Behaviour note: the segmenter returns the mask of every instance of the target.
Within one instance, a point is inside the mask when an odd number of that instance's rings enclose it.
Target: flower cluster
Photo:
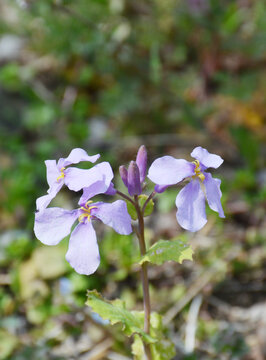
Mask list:
[[[192,151],[191,156],[197,160],[191,162],[181,159],[176,159],[170,156],[165,156],[155,160],[152,164],[149,170],[148,177],[156,184],[155,191],[160,192],[164,191],[169,186],[174,185],[179,183],[186,179],[190,182],[180,191],[176,198],[177,214],[177,222],[185,229],[194,232],[199,230],[206,224],[207,220],[205,210],[205,197],[211,209],[218,213],[220,217],[224,218],[224,213],[222,208],[220,199],[222,194],[220,188],[221,181],[212,177],[211,173],[205,172],[209,168],[217,168],[223,163],[223,159],[219,155],[211,154],[206,150],[201,147],[197,147]]]
[[[82,149],[77,148],[72,150],[67,158],[62,158],[57,162],[53,160],[46,160],[48,189],[47,194],[37,199],[34,230],[37,238],[46,245],[56,245],[71,232],[66,259],[79,274],[92,274],[98,268],[100,259],[96,236],[91,220],[100,220],[105,224],[110,226],[120,234],[128,235],[132,232],[131,221],[125,201],[121,200],[114,201],[113,203],[94,202],[90,199],[99,194],[120,195],[129,200],[127,195],[115,190],[112,180],[114,175],[109,163],[102,162],[87,170],[77,168],[70,165],[85,161],[94,163],[100,158],[99,154],[90,156]],[[188,181],[187,185],[183,187],[176,197],[177,215],[177,221],[184,229],[194,232],[202,228],[207,222],[205,210],[205,198],[211,209],[218,213],[220,217],[225,217],[221,204],[221,192],[220,187],[221,181],[212,177],[210,173],[205,170],[209,168],[217,168],[224,162],[220,156],[210,153],[201,147],[196,147],[190,155],[196,160],[191,162],[181,159],[176,159],[170,156],[166,156],[156,159],[149,168],[148,177],[155,185],[154,191],[150,196],[164,192],[168,187]],[[147,151],[143,144],[138,150],[136,161],[131,161],[128,168],[120,166],[119,171],[124,184],[127,188],[129,195],[137,199],[143,190],[147,172]],[[79,208],[72,210],[67,210],[56,207],[47,208],[52,199],[56,196],[64,184],[72,191],[84,190],[78,203]],[[71,229],[76,222],[75,230]]]
[[[96,195],[104,193],[112,193],[112,186],[113,172],[109,163],[105,162],[100,163],[89,170],[85,170],[73,167],[66,167],[72,164],[76,164],[82,161],[96,162],[100,155],[88,156],[84,150],[78,148],[71,151],[70,155],[64,159],[60,159],[56,165],[56,160],[50,160],[46,161],[47,173],[47,179],[49,186],[48,194],[38,199],[36,203],[38,212],[36,212],[34,229],[36,237],[43,243],[47,245],[56,245],[71,232],[72,225],[77,221],[77,225],[71,233],[66,259],[70,264],[78,273],[88,275],[93,273],[99,265],[100,259],[96,236],[91,220],[98,219],[107,225],[111,226],[116,231],[121,234],[127,235],[132,232],[131,223],[131,219],[127,211],[126,203],[122,200],[118,200],[110,204],[101,202],[92,203],[91,198]],[[83,193],[78,203],[79,208],[71,211],[55,207],[47,208],[48,204],[57,194],[64,184],[71,190],[78,191],[83,189]]]
[[[136,161],[131,161],[128,170],[126,168],[123,164],[119,169],[120,175],[124,184],[127,188],[128,192],[131,196],[136,195],[140,195],[142,192],[142,185],[144,182],[146,177],[147,165],[147,153],[146,149],[144,145],[142,145],[139,149],[137,154]]]

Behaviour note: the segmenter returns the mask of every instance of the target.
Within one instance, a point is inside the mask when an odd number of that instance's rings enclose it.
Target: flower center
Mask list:
[[[191,163],[195,164],[195,170],[194,168],[195,173],[195,177],[194,175],[193,178],[197,178],[197,177],[202,181],[206,180],[205,179],[205,178],[204,174],[201,171],[200,164],[198,160],[196,160]]]
[[[57,182],[61,181],[60,180],[61,178],[62,180],[65,176],[64,172],[65,168],[66,167],[62,167],[60,170],[61,175],[57,177]]]
[[[92,201],[87,201],[89,202],[86,202],[85,206],[83,206],[79,209],[82,210],[82,214],[78,217],[79,222],[84,222],[84,219],[88,219],[89,222],[92,215],[91,214],[91,210],[95,208],[97,208],[97,206],[89,206],[88,204],[92,203]]]

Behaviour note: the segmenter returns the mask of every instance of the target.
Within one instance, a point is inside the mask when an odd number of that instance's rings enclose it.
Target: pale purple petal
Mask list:
[[[210,208],[215,211],[218,212],[220,217],[223,218],[225,217],[224,214],[221,203],[221,198],[222,194],[220,188],[221,180],[213,178],[212,179],[212,175],[208,173],[204,173],[205,179],[203,182],[205,186],[206,190],[206,195],[208,203]]]
[[[79,223],[74,230],[71,235],[69,242],[69,247],[66,255],[66,259],[73,268],[80,274],[89,275],[95,272],[98,267],[100,263],[100,258],[96,235],[91,222],[90,221],[85,223]]]
[[[60,190],[64,184],[63,180],[58,183],[56,181],[53,186],[48,190],[48,194],[44,195],[45,196],[39,197],[36,201],[36,209],[39,211],[44,210],[54,198]]]
[[[144,145],[141,145],[139,149],[137,154],[136,161],[137,164],[139,169],[140,175],[140,182],[143,183],[145,179],[146,175],[147,165],[147,151]]]
[[[72,164],[76,164],[83,161],[88,161],[93,163],[97,161],[99,159],[100,155],[101,154],[92,155],[94,156],[89,156],[86,151],[80,148],[76,148],[72,150],[67,158],[63,158],[59,159],[58,164],[59,166],[64,167],[65,167]]]
[[[115,188],[113,183],[111,182],[109,187],[108,188],[105,192],[106,195],[110,195],[112,196],[116,194],[117,190]]]
[[[35,218],[34,231],[37,238],[43,243],[47,245],[54,245],[58,244],[61,240],[69,234],[72,226],[78,216],[78,210],[73,210],[71,211],[60,208],[49,208],[42,211],[35,213]]]
[[[88,187],[83,189],[83,193],[78,203],[81,206],[85,204],[88,200],[95,196],[99,194],[102,194],[106,192],[106,183],[103,181],[99,181],[92,184],[92,185]]]
[[[94,167],[91,169],[81,169],[73,167],[70,167],[65,170],[65,183],[67,187],[71,190],[75,191],[79,191],[84,188],[89,186],[98,181],[102,181],[103,177],[101,173]]]
[[[87,170],[83,169],[80,169],[72,167],[65,169],[65,183],[69,189],[74,191],[78,191],[84,188],[89,187],[95,182],[102,181],[105,185],[104,193],[109,187],[113,176],[113,172],[109,163],[107,162],[103,162],[98,164],[92,168]]]
[[[93,169],[98,172],[102,174],[102,179],[105,183],[107,188],[109,187],[112,180],[114,176],[112,169],[109,163],[107,162],[103,162],[94,166]]]
[[[209,153],[207,150],[199,146],[200,147],[197,147],[192,151],[191,156],[195,158],[196,159],[207,168],[211,167],[213,168],[217,168],[223,163],[223,159],[218,155]]]
[[[176,159],[170,156],[165,156],[160,158],[159,158],[154,161],[149,169],[148,176],[150,180],[159,185],[173,185],[178,183],[187,177],[193,176],[194,174],[195,165],[185,160],[181,159]]]
[[[91,214],[96,217],[100,220],[105,224],[113,228],[117,233],[124,235],[129,235],[132,231],[131,222],[131,218],[128,213],[127,206],[125,202],[121,200],[118,200],[112,203],[105,203],[99,202],[92,205],[97,207],[91,210]]]
[[[177,212],[177,220],[181,227],[192,232],[198,231],[205,225],[207,221],[205,211],[205,197],[204,193],[201,188],[199,180],[193,180],[181,190],[177,196],[176,200]]]
[[[57,182],[57,178],[61,175],[60,168],[59,170],[55,160],[46,160],[45,163],[47,170],[47,181],[50,188]]]
[[[55,193],[51,193],[47,194],[38,198],[37,197],[36,203],[36,207],[37,211],[40,211],[46,209],[49,204],[56,195]]]

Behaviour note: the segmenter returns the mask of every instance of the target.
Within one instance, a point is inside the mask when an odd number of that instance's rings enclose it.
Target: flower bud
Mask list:
[[[128,172],[125,166],[123,165],[119,167],[119,172],[122,180],[125,186],[128,187]]]
[[[135,161],[131,161],[128,170],[128,191],[131,196],[141,194],[142,190],[141,187],[140,178],[140,174],[138,166]]]
[[[136,159],[136,163],[139,169],[140,175],[140,182],[143,183],[143,180],[144,182],[146,176],[147,162],[147,153],[146,149],[144,145],[143,145],[139,148]]]

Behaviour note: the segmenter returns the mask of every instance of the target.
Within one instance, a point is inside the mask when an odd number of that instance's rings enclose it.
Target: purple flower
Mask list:
[[[210,154],[207,150],[201,147],[196,147],[190,155],[196,159],[192,163],[182,159],[176,159],[170,156],[165,156],[154,161],[149,169],[148,176],[156,185],[157,192],[163,192],[168,186],[176,184],[189,177],[190,181],[178,194],[176,200],[176,205],[178,209],[177,214],[177,222],[185,229],[194,232],[202,228],[207,222],[205,210],[205,198],[206,198],[210,208],[218,213],[221,218],[225,218],[221,203],[221,194],[220,188],[221,180],[213,178],[211,174],[205,171],[208,167],[217,168],[223,163],[223,159],[219,156],[214,154]]]
[[[47,208],[41,211],[35,213],[35,218],[34,231],[36,236],[43,244],[50,245],[56,245],[65,237],[70,233],[69,247],[66,255],[66,259],[75,270],[80,274],[88,275],[94,273],[98,267],[100,262],[100,256],[95,231],[92,224],[92,220],[99,219],[105,224],[111,226],[114,230],[120,234],[127,235],[132,232],[131,219],[127,211],[126,203],[122,200],[118,200],[112,203],[97,202],[93,203],[90,198],[102,192],[105,185],[98,181],[85,189],[79,203],[80,208],[73,210],[67,210],[57,207]],[[71,233],[71,228],[77,219],[78,223]]]
[[[128,189],[129,194],[132,196],[141,194],[142,190],[142,185],[144,181],[146,176],[147,162],[147,153],[146,149],[144,145],[142,145],[139,149],[137,154],[136,161],[131,161],[128,170],[122,165],[119,169],[120,175],[124,184]]]
[[[109,163],[105,162],[100,163],[89,170],[85,170],[72,167],[68,167],[69,165],[76,164],[82,161],[88,161],[92,163],[96,162],[100,156],[99,154],[90,156],[82,149],[76,148],[72,150],[67,158],[60,158],[56,164],[56,160],[49,160],[45,161],[47,172],[47,180],[49,187],[48,194],[37,199],[36,204],[37,210],[41,210],[45,209],[60,190],[64,184],[71,190],[78,191],[85,187],[87,187],[98,181],[102,188],[102,192],[105,192],[109,187],[113,177],[113,173]]]

